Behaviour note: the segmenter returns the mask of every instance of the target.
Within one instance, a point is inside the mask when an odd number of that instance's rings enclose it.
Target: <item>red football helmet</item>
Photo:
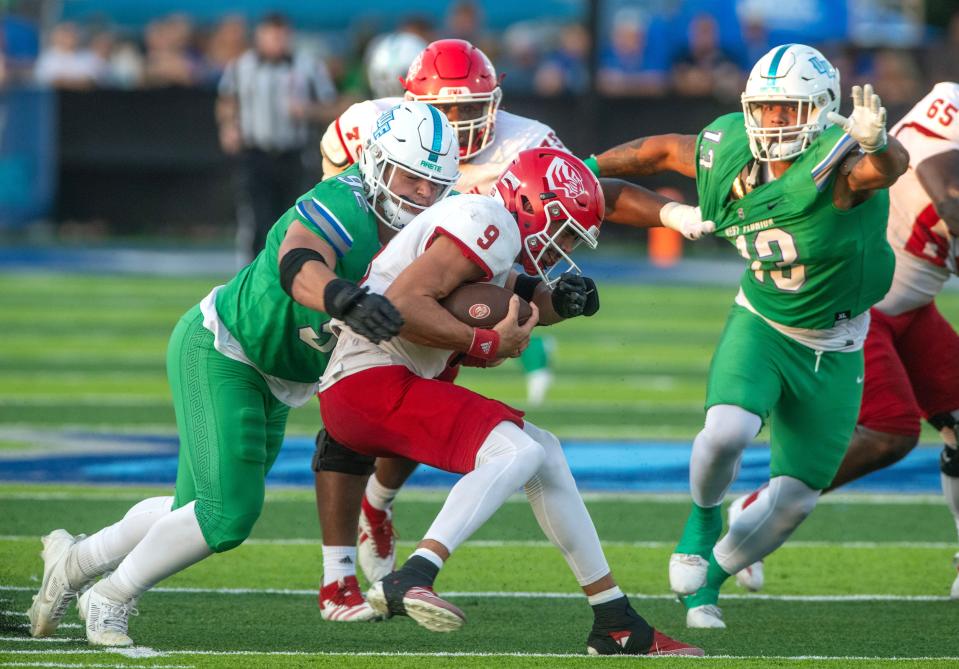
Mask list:
[[[605,212],[605,199],[599,181],[582,161],[567,152],[552,148],[539,147],[521,151],[498,179],[491,194],[499,197],[517,220],[523,248],[520,259],[526,273],[530,275],[538,274],[550,287],[555,284],[561,274],[570,271],[579,273],[579,269],[569,255],[576,246],[584,242],[590,249],[597,246],[600,228]]]
[[[406,98],[425,102],[435,106],[446,114],[452,126],[458,133],[461,159],[469,159],[484,150],[493,139],[495,120],[502,94],[494,67],[485,54],[468,41],[457,39],[445,39],[432,42],[413,60],[405,79],[401,80],[406,91]]]

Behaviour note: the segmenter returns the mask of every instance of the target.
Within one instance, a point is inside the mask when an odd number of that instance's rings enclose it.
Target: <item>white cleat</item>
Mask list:
[[[434,632],[450,632],[460,629],[466,622],[465,614],[456,606],[444,600],[433,591],[432,587],[414,586],[405,591],[402,596],[402,611],[391,607],[384,590],[384,581],[377,581],[367,593],[367,599],[372,607],[385,618],[395,615],[407,615],[422,627]]]
[[[682,595],[693,594],[706,584],[708,561],[699,555],[691,554],[673,553],[669,561],[669,580],[671,590],[677,594]]]
[[[956,578],[952,585],[951,589],[950,598],[959,600],[959,572],[956,577]],[[953,563],[958,572],[959,571],[959,553],[956,553],[953,560]]]
[[[764,565],[762,559],[748,566],[736,573],[736,581],[739,586],[747,590],[754,592],[760,591],[764,585]],[[730,527],[741,514],[743,509],[743,505],[748,495],[737,497],[728,508],[728,523]]]
[[[123,603],[112,600],[98,593],[95,586],[81,595],[78,601],[78,607],[80,618],[85,621],[87,638],[89,643],[96,646],[121,647],[134,645],[134,641],[128,636],[128,622],[129,616],[138,614],[134,601]]]
[[[31,637],[45,637],[54,634],[70,603],[76,599],[78,590],[71,587],[66,570],[67,559],[73,545],[83,539],[85,535],[74,536],[62,529],[58,529],[41,538],[43,549],[40,555],[44,563],[43,577],[39,591],[33,598],[32,604],[28,612]]]
[[[368,622],[382,618],[369,604],[363,597],[356,576],[349,576],[322,587],[319,594],[319,604],[323,620],[339,622]]]
[[[687,627],[701,629],[725,629],[726,625],[723,620],[722,610],[717,605],[703,605],[690,608],[687,612]]]
[[[369,583],[375,583],[385,577],[395,569],[396,560],[395,545],[395,533],[392,521],[392,513],[391,509],[386,510],[384,518],[380,521],[374,518],[367,511],[365,499],[364,504],[359,517],[357,562]]]

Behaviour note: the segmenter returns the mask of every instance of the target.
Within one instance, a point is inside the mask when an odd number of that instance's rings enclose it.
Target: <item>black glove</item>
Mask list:
[[[389,339],[398,334],[404,322],[399,312],[388,299],[381,295],[368,292],[368,287],[362,287],[343,279],[336,279],[328,283],[324,291],[324,302],[327,313],[341,320],[355,332],[376,344]]]
[[[598,311],[600,306],[598,292],[595,282],[590,278],[568,272],[561,276],[559,280],[553,288],[551,299],[553,308],[561,318],[570,318],[582,315],[587,317],[592,316]]]

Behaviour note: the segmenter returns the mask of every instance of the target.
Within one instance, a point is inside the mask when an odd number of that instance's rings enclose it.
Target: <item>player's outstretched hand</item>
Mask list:
[[[376,344],[389,339],[398,334],[404,322],[399,312],[387,298],[379,294],[368,292],[368,287],[361,287],[351,282],[341,279],[336,279],[328,284],[324,294],[324,301],[327,313],[341,320],[356,333]]]
[[[862,87],[857,85],[852,87],[853,110],[849,117],[845,117],[835,112],[828,112],[827,119],[831,122],[841,126],[852,138],[856,140],[865,153],[874,153],[882,150],[887,145],[887,135],[886,130],[887,114],[886,110],[882,105],[880,97],[874,93],[872,84],[866,84]]]
[[[560,278],[552,290],[551,298],[554,311],[561,317],[565,319],[581,316],[591,317],[598,311],[600,306],[598,290],[594,281],[590,278],[569,272],[565,272]]]
[[[660,219],[664,226],[680,232],[686,239],[694,241],[707,234],[715,232],[715,222],[708,220],[703,220],[700,208],[673,202],[669,202],[662,207],[660,214]]]
[[[497,357],[503,358],[510,357],[518,357],[528,345],[532,330],[538,322],[539,314],[538,308],[534,303],[530,303],[532,313],[526,322],[521,326],[518,321],[519,307],[519,296],[513,295],[510,299],[508,311],[505,317],[492,328],[500,335]]]

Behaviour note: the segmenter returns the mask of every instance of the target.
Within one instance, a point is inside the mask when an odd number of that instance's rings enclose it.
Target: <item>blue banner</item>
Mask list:
[[[0,227],[13,228],[50,215],[55,194],[57,166],[56,97],[54,91],[34,89],[15,89],[0,92]]]

